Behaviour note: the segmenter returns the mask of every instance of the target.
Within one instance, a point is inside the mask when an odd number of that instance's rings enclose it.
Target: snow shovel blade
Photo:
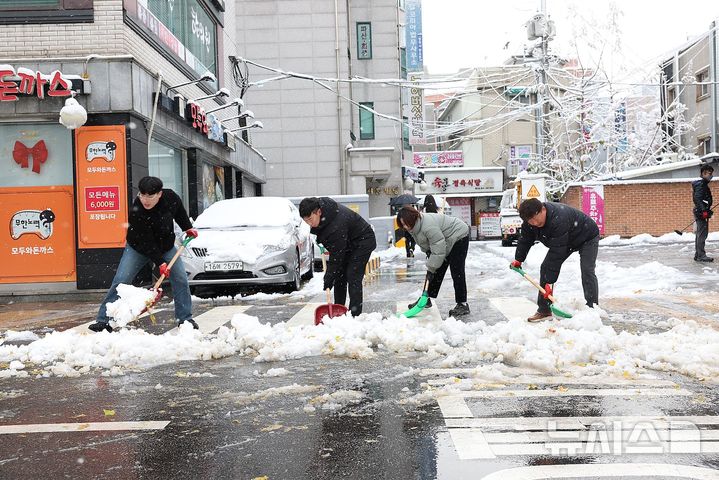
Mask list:
[[[345,315],[348,311],[347,307],[343,305],[335,304],[324,304],[317,307],[315,311],[314,324],[317,325],[321,324],[324,317],[327,316],[331,318],[337,317]]]
[[[550,309],[554,315],[555,315],[562,318],[568,318],[566,319],[572,318],[572,315],[568,313],[563,311],[557,307],[552,304],[550,304]]]
[[[572,315],[562,310],[557,307],[550,301],[550,309],[554,315],[558,317],[565,318],[572,318]],[[541,290],[537,283],[530,278],[528,276],[521,267],[510,266],[510,268],[518,273],[526,279],[533,285],[537,288]]]
[[[416,305],[407,311],[400,315],[409,318],[414,317],[422,311],[425,307],[428,301],[428,295],[424,292],[418,301]]]

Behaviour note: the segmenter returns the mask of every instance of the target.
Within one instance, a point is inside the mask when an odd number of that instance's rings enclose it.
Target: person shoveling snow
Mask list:
[[[176,317],[179,325],[185,322],[192,324],[195,329],[199,328],[192,318],[192,302],[185,269],[180,258],[175,259],[177,264],[168,266],[176,254],[174,227],[173,220],[178,224],[188,237],[196,238],[199,233],[192,226],[191,222],[179,196],[172,189],[163,189],[163,183],[159,178],[148,176],[141,179],[138,186],[140,193],[133,203],[129,217],[129,226],[126,239],[126,245],[111,286],[99,309],[95,322],[87,328],[96,332],[113,330],[109,323],[108,304],[118,300],[118,285],[123,284],[130,284],[138,273],[149,261],[158,265],[162,276],[169,277],[173,290]],[[162,291],[150,292],[155,297],[152,303],[158,300]],[[121,319],[125,319],[125,313],[118,312]],[[128,306],[115,308],[120,310],[126,307],[132,309]]]

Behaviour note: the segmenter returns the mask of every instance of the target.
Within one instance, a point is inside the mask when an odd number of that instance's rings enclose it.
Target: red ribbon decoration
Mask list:
[[[33,160],[33,164],[32,171],[39,174],[41,168],[41,164],[47,160],[48,155],[48,151],[44,140],[39,140],[33,147],[29,148],[19,141],[16,140],[13,151],[13,157],[16,163],[20,165],[23,168],[28,168],[29,164],[29,157],[32,156]]]

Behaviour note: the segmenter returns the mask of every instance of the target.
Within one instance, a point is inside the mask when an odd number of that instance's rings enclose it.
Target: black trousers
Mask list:
[[[596,260],[598,252],[599,236],[585,242],[579,249],[581,277],[585,300],[588,306],[598,305],[599,301],[599,295],[598,280],[595,272]],[[571,253],[557,264],[549,264],[546,260],[542,263],[540,271],[540,282],[543,287],[547,283],[553,284],[557,281],[561,266]],[[543,313],[550,313],[549,301],[539,292],[537,302],[539,311]]]
[[[445,259],[443,263],[437,270],[428,288],[428,296],[432,298],[436,298],[438,294],[446,272],[449,267],[454,285],[456,303],[467,303],[467,292],[465,268],[465,263],[468,251],[469,239],[469,234],[455,243],[453,247]]]
[[[344,305],[346,301],[348,290],[350,299],[349,308],[352,315],[357,316],[362,313],[363,301],[363,279],[366,265],[376,245],[373,241],[372,244],[360,245],[345,256],[344,262],[335,278],[334,287],[334,299],[336,304]]]
[[[708,234],[708,219],[698,218],[696,220],[695,243],[695,260],[699,258],[706,258],[705,244]]]
[[[407,256],[410,256],[410,253],[414,251],[416,244],[415,240],[409,232],[405,231],[403,235],[404,235],[405,243],[405,248]]]

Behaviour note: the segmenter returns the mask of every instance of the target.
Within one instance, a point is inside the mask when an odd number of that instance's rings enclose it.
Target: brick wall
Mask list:
[[[693,220],[692,210],[693,206],[691,183],[687,182],[657,183],[635,183],[604,185],[605,227],[605,236],[614,235],[629,237],[644,233],[648,233],[655,236],[662,235],[684,227]],[[581,186],[571,186],[560,201],[581,210]],[[713,182],[711,188],[715,200],[719,200],[719,187]],[[719,231],[719,222],[714,221],[710,223],[710,231]],[[691,226],[687,231],[694,231]]]

